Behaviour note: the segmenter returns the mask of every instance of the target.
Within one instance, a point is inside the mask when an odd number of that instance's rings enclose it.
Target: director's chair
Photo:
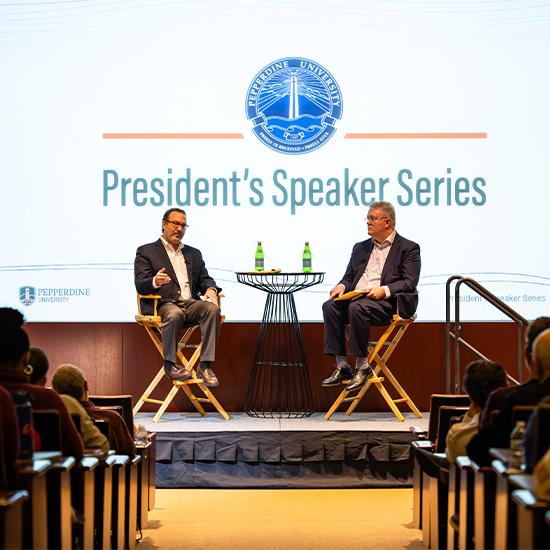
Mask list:
[[[344,389],[337,398],[329,410],[325,415],[324,419],[328,421],[342,403],[351,403],[345,413],[349,416],[356,408],[371,386],[376,387],[399,421],[403,421],[404,417],[396,404],[405,403],[418,418],[422,416],[418,409],[387,366],[388,360],[406,331],[416,318],[416,316],[406,319],[400,317],[398,313],[393,316],[389,326],[378,340],[369,342],[367,360],[369,365],[376,363],[371,376],[362,387],[350,392]],[[401,397],[396,399],[392,398],[384,385],[384,381],[389,382]],[[346,341],[349,341],[349,325],[345,325]],[[385,346],[385,352],[380,353]]]
[[[179,390],[183,391],[197,410],[203,416],[207,415],[201,403],[211,403],[225,420],[229,420],[229,416],[210,390],[196,374],[195,366],[200,356],[202,343],[192,345],[190,341],[193,334],[199,327],[197,324],[184,327],[184,333],[178,344],[177,357],[184,367],[192,369],[192,378],[182,381],[173,381],[171,390],[164,400],[156,399],[149,397],[164,377],[164,369],[162,364],[158,372],[138,401],[133,409],[134,415],[140,410],[144,403],[152,403],[160,406],[153,419],[156,424],[170,404]],[[163,348],[161,326],[161,318],[157,312],[158,300],[162,297],[159,295],[137,295],[138,313],[135,317],[137,323],[144,327],[159,353],[163,358]],[[153,315],[144,315],[141,310],[141,299],[148,299],[153,300]],[[193,392],[193,387],[198,387],[205,397],[198,396]],[[225,319],[222,315],[222,324]]]

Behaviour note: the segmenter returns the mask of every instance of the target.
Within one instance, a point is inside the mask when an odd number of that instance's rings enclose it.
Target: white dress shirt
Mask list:
[[[390,250],[396,235],[396,231],[393,231],[381,244],[373,239],[373,248],[366,267],[354,290],[368,290],[373,288],[380,287],[382,272]],[[391,293],[388,286],[383,286],[387,298],[391,297]]]
[[[161,236],[161,240],[165,248],[177,278],[181,291],[180,298],[187,300],[191,298],[191,293],[187,269],[184,256],[182,251],[184,246],[181,242],[175,251],[170,243],[169,243]],[[157,287],[155,279],[153,282],[153,286]]]

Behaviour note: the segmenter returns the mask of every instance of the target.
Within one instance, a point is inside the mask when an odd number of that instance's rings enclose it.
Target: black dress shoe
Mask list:
[[[182,367],[177,365],[171,361],[165,360],[164,363],[164,370],[165,376],[169,379],[173,381],[182,381],[191,378],[192,374],[192,369],[187,370]]]
[[[212,368],[208,367],[203,367],[199,366],[197,370],[197,377],[203,379],[204,383],[207,387],[215,387],[219,386],[219,382]]]
[[[373,371],[371,367],[367,365],[366,367],[362,367],[358,369],[356,369],[355,374],[352,379],[349,383],[345,388],[346,391],[352,391],[361,388],[373,373]]]
[[[322,386],[326,387],[340,384],[341,382],[349,380],[353,377],[353,374],[351,368],[347,363],[345,366],[340,366],[336,365],[335,369],[331,375],[322,382]]]

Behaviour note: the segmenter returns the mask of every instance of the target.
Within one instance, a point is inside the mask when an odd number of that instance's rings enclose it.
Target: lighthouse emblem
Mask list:
[[[254,134],[267,146],[276,151],[287,154],[304,154],[315,150],[326,143],[336,130],[335,123],[342,117],[342,96],[336,80],[325,68],[313,61],[302,58],[284,58],[269,64],[256,75],[248,89],[246,97],[246,108],[247,118],[252,121]]]

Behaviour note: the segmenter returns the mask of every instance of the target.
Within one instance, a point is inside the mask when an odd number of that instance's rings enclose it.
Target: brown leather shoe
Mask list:
[[[212,368],[206,367],[208,368],[199,367],[197,370],[197,377],[203,379],[204,383],[207,387],[215,387],[219,386],[219,382]]]
[[[191,369],[187,370],[182,367],[177,365],[170,361],[165,360],[164,363],[164,371],[165,375],[169,380],[176,381],[182,381],[191,378],[192,374]]]
[[[327,387],[339,384],[344,381],[349,381],[353,377],[353,373],[351,368],[347,363],[343,366],[336,365],[335,369],[331,375],[322,382],[322,387]]]
[[[372,367],[368,366],[356,369],[355,374],[352,379],[349,383],[344,389],[349,392],[354,390],[359,389],[365,384],[368,379],[373,373]]]

